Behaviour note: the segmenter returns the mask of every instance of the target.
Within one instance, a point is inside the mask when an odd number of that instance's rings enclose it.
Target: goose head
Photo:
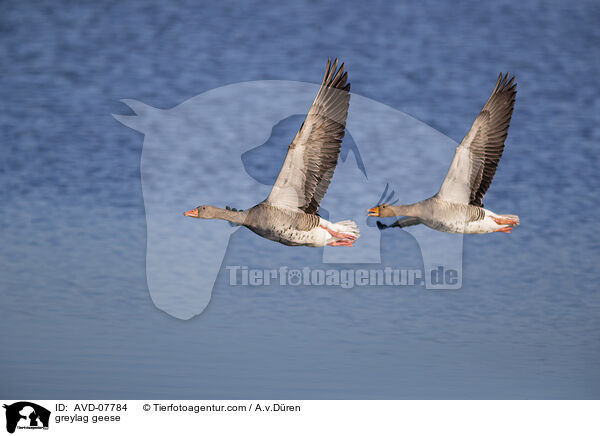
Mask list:
[[[396,215],[392,209],[392,206],[384,203],[370,209],[367,209],[368,215],[368,216],[383,217],[389,217],[396,216]]]
[[[220,217],[222,209],[213,206],[207,205],[201,205],[193,209],[184,213],[185,216],[196,218],[207,219],[214,219]]]

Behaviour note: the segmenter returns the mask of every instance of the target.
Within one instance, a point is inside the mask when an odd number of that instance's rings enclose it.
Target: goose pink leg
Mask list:
[[[347,239],[352,241],[356,240],[356,239],[355,235],[338,232],[336,232],[326,227],[322,226],[319,226],[322,228],[326,230],[334,237],[342,239]]]
[[[510,219],[499,217],[492,217],[492,218],[497,224],[502,225],[518,225],[519,223],[519,221],[518,220]]]
[[[326,245],[333,246],[347,246],[352,247],[354,241],[352,240],[346,239],[342,239],[328,244]]]

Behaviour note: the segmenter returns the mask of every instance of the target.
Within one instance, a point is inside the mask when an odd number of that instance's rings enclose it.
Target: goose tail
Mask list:
[[[355,222],[350,220],[343,220],[345,221],[336,222],[331,225],[331,229],[339,233],[349,234],[355,237],[355,239],[359,239],[360,233],[359,228]]]

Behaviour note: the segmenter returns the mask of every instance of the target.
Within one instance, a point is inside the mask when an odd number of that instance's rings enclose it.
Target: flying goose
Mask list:
[[[319,247],[326,245],[335,246],[352,246],[354,241],[359,237],[359,230],[355,223],[348,220],[332,223],[319,216],[318,212],[320,204],[328,188],[338,161],[349,107],[350,89],[343,63],[337,70],[337,58],[333,64],[328,60],[325,74],[320,88],[304,122],[290,145],[278,177],[268,197],[260,203],[246,210],[239,210],[232,208],[223,209],[208,205],[203,205],[184,213],[185,216],[207,219],[223,219],[235,225],[243,225],[262,237],[291,246],[301,245]]]
[[[385,203],[367,210],[369,216],[387,217],[396,216],[405,216],[390,226],[377,222],[379,228],[412,226],[421,223],[436,230],[452,233],[482,233],[501,232],[510,233],[519,223],[519,217],[515,215],[501,215],[484,208],[482,200],[491,183],[502,155],[516,96],[516,84],[513,77],[509,80],[508,73],[504,78],[501,72],[495,87],[489,99],[476,119],[468,133],[457,148],[451,165],[439,192],[432,197],[413,204],[393,206]]]

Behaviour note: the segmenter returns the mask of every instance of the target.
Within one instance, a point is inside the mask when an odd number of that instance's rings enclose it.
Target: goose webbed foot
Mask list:
[[[344,246],[353,247],[354,240],[348,239],[341,239],[343,240],[338,240],[330,243],[326,245],[333,246]]]
[[[357,239],[357,236],[354,235],[349,233],[338,232],[324,226],[319,226],[329,232],[333,237],[338,238],[342,240],[348,240],[353,241]]]

